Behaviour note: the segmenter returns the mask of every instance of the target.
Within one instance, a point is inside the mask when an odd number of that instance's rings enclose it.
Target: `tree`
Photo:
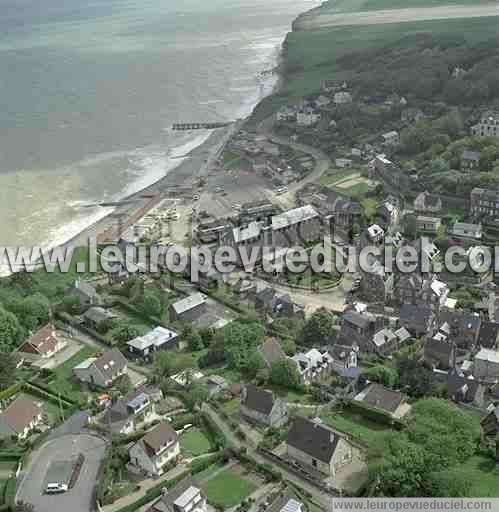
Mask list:
[[[335,318],[332,312],[329,311],[324,308],[321,308],[313,313],[304,326],[301,335],[301,339],[302,343],[308,346],[314,346],[325,343],[334,333]]]
[[[472,484],[469,475],[466,471],[459,467],[443,471],[431,473],[428,477],[428,480],[426,486],[426,496],[441,497],[443,496],[451,498],[464,497],[469,497],[471,492]]]
[[[11,312],[7,311],[2,307],[0,305],[0,348],[5,351],[15,348],[23,335],[23,331],[17,317]]]
[[[169,377],[173,373],[174,369],[171,356],[166,352],[161,351],[156,353],[155,352],[153,366],[154,364],[154,374],[161,380]]]
[[[276,362],[271,365],[269,380],[274,385],[291,389],[295,389],[299,387],[300,382],[299,375],[296,363],[290,359],[284,359]]]
[[[155,317],[160,317],[162,312],[162,308],[160,299],[154,294],[147,291],[144,296],[142,305],[141,306],[142,309],[147,315]]]
[[[404,224],[404,233],[407,237],[412,239],[416,237],[417,231],[417,225],[416,216],[413,214],[406,214],[404,217],[403,226]]]
[[[62,310],[72,315],[76,315],[80,314],[82,309],[80,300],[78,296],[74,295],[70,295],[63,298],[61,304]]]
[[[109,334],[112,340],[118,343],[125,343],[139,336],[140,336],[140,331],[137,327],[130,323],[125,324],[116,326],[111,330]]]
[[[183,340],[187,343],[188,350],[193,351],[198,351],[203,349],[204,347],[203,339],[198,331],[192,327],[192,324],[186,324],[183,329],[181,336]]]
[[[121,395],[125,395],[134,388],[133,387],[130,377],[127,375],[122,375],[118,380],[116,384],[116,387],[118,391],[119,391]]]
[[[46,324],[50,318],[50,304],[48,299],[43,295],[39,293],[36,293],[31,296],[18,300],[14,301],[8,305],[8,309],[16,315],[20,323],[28,330],[33,331],[41,325]]]
[[[438,393],[438,384],[432,371],[420,365],[414,356],[405,356],[397,359],[397,368],[399,376],[399,386],[411,396],[418,398],[432,396]]]
[[[363,372],[363,376],[367,379],[381,384],[390,388],[395,388],[397,384],[398,380],[398,373],[396,369],[381,365],[376,366],[372,367]]]
[[[5,388],[11,385],[15,382],[15,378],[16,362],[11,352],[0,352],[0,390]]]
[[[198,382],[195,382],[189,386],[189,389],[184,398],[187,408],[191,410],[194,410],[204,402],[208,400],[209,394],[207,387],[205,385]]]

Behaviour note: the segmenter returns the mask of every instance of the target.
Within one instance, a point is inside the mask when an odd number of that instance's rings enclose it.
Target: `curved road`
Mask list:
[[[16,496],[16,501],[23,501],[33,504],[36,512],[89,512],[95,510],[94,497],[94,490],[97,480],[100,466],[104,458],[106,446],[106,442],[101,438],[88,434],[70,434],[48,441],[33,453],[27,466]],[[66,461],[76,456],[80,453],[86,457],[79,476],[74,488],[63,494],[49,495],[43,493],[48,468],[53,461]]]

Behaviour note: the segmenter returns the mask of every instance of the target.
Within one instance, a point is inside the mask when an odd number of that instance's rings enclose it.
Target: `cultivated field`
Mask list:
[[[414,8],[392,9],[354,12],[338,13],[317,11],[309,15],[303,16],[295,26],[300,30],[312,30],[322,28],[341,26],[370,25],[412,22],[417,21],[467,18],[465,19],[484,17],[497,16],[499,13],[498,5],[492,2],[487,4],[470,6],[458,6],[454,5],[425,8]]]

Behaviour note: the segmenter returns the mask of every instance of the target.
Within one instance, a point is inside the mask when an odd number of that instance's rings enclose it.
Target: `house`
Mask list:
[[[475,355],[474,361],[473,376],[477,379],[489,382],[494,382],[499,380],[499,351],[495,350],[483,348]]]
[[[342,377],[349,379],[356,379],[361,374],[361,370],[358,366],[358,355],[359,347],[355,345],[353,346],[347,346],[336,343],[329,349],[329,353],[332,359],[332,371]]]
[[[272,318],[284,317],[287,318],[292,318],[298,315],[303,316],[303,310],[293,303],[289,294],[283,294],[277,293],[273,288],[265,287],[258,291],[255,296],[255,308],[264,319],[268,316]]]
[[[440,320],[443,324],[447,324],[449,331],[449,336],[456,344],[458,348],[469,350],[474,349],[478,342],[479,334],[481,330],[482,320],[478,314],[466,311],[453,311],[445,309],[441,311],[439,316]]]
[[[99,296],[96,290],[93,285],[87,282],[81,281],[78,277],[75,281],[72,287],[67,294],[78,297],[80,301],[81,306],[88,306],[95,305],[99,303]]]
[[[312,421],[303,417],[295,417],[286,439],[286,457],[307,468],[313,469],[323,474],[330,476],[335,476],[336,472],[342,467],[350,463],[353,459],[353,452],[352,447],[346,439],[338,433],[319,423],[319,420]]]
[[[455,222],[452,227],[451,233],[454,237],[479,240],[483,237],[482,224],[475,224],[460,222]]]
[[[409,412],[411,408],[402,394],[396,391],[391,390],[377,383],[372,383],[361,392],[354,397],[354,400],[366,406],[383,412],[395,419],[401,419]]]
[[[434,329],[434,323],[435,319],[434,314],[430,306],[426,305],[403,304],[400,310],[400,325],[415,337],[419,337],[428,333],[432,333]]]
[[[66,342],[60,337],[59,337],[53,324],[48,324],[39,329],[28,338],[18,349],[18,351],[27,357],[33,356],[36,358],[48,359],[64,348],[66,346]]]
[[[396,334],[390,329],[385,328],[375,333],[372,339],[373,351],[382,356],[386,356],[398,350],[399,348],[399,340]]]
[[[335,166],[339,168],[348,168],[352,166],[353,165],[353,161],[351,159],[343,158],[337,158],[335,161]]]
[[[159,326],[142,336],[139,336],[127,342],[127,347],[130,352],[138,357],[145,357],[159,350],[170,350],[178,348],[177,332]]]
[[[206,298],[202,293],[198,292],[193,294],[170,305],[170,321],[192,321],[196,320],[206,312]]]
[[[155,388],[142,386],[137,389],[131,391],[108,407],[105,411],[94,419],[94,422],[98,424],[101,428],[113,434],[119,434],[128,435],[137,431],[141,427],[151,423],[157,418],[156,411],[156,407],[163,398],[162,392]]]
[[[180,448],[176,433],[167,421],[160,423],[150,431],[129,449],[130,460],[131,464],[141,469],[144,473],[154,476],[159,476],[163,474],[166,466],[170,463],[175,461],[180,454]]]
[[[339,91],[341,92],[336,92],[334,95],[334,103],[337,105],[352,103],[352,96],[349,92],[343,91]]]
[[[487,111],[482,114],[480,122],[476,125],[472,126],[471,131],[474,136],[483,137],[499,137],[499,112],[495,111]]]
[[[449,399],[457,403],[471,404],[477,407],[481,407],[483,405],[484,397],[484,387],[480,384],[471,376],[467,377],[461,372],[454,367],[447,375],[447,395]]]
[[[251,422],[259,424],[268,427],[279,427],[288,421],[288,415],[286,405],[284,401],[276,396],[270,391],[252,385],[248,385],[243,389],[241,403],[240,412],[242,416]]]
[[[299,501],[299,498],[294,491],[293,491],[288,487],[282,492],[280,492],[276,499],[271,503],[267,509],[265,509],[265,512],[305,512],[305,508],[303,503]]]
[[[398,225],[400,217],[400,210],[398,205],[398,201],[392,198],[389,198],[377,206],[375,211],[374,218],[375,224],[379,225],[386,231],[390,227]]]
[[[499,190],[489,190],[481,188],[474,188],[470,194],[470,213],[476,217],[487,217],[493,219],[499,218]]]
[[[209,395],[211,397],[217,396],[229,388],[229,384],[227,380],[221,376],[215,375],[211,375],[206,378],[206,385],[208,389]]]
[[[282,106],[279,110],[276,115],[276,118],[278,122],[292,122],[296,121],[297,115],[297,111],[295,107],[286,106]]]
[[[391,131],[382,135],[382,144],[385,146],[396,146],[399,144],[400,140],[399,133],[396,131]]]
[[[456,345],[453,340],[449,338],[449,333],[447,329],[447,324],[444,324],[435,335],[426,339],[424,346],[424,361],[430,366],[442,370],[447,370],[455,366],[456,356]]]
[[[370,243],[379,245],[383,242],[385,234],[385,230],[378,225],[379,224],[371,224],[366,230],[367,237]]]
[[[353,309],[349,309],[343,313],[341,321],[341,328],[338,337],[338,343],[349,346],[357,345],[363,353],[372,351],[371,341],[377,327],[375,317],[368,313],[364,312],[359,312]]]
[[[414,201],[414,211],[421,213],[439,213],[442,209],[442,203],[441,198],[437,195],[432,194],[427,191],[424,191],[417,195],[416,199]]]
[[[308,385],[325,379],[331,375],[332,371],[332,358],[327,351],[322,352],[314,348],[305,353],[299,352],[290,358],[296,363],[301,385]]]
[[[117,315],[108,309],[98,306],[94,306],[87,309],[83,316],[83,319],[86,325],[92,329],[98,330],[100,325],[106,322],[112,321],[118,319]]]
[[[433,217],[418,215],[416,218],[416,229],[421,232],[424,232],[433,234],[437,234],[439,229],[442,225],[441,219],[437,217]]]
[[[255,282],[251,279],[240,277],[234,284],[232,287],[232,291],[234,295],[236,295],[239,301],[246,300],[254,300],[256,292],[257,287]]]
[[[194,481],[191,474],[183,479],[170,489],[164,488],[162,494],[147,510],[147,512],[208,512],[206,497],[203,492],[198,483]]]
[[[204,292],[208,292],[211,290],[217,290],[223,286],[223,276],[216,268],[212,267],[206,271],[199,270],[199,273],[197,285],[200,290]]]
[[[394,290],[394,274],[388,270],[380,264],[378,265],[373,265],[372,270],[368,272],[364,272],[363,271],[359,289],[362,295],[363,299],[370,303],[376,304],[384,304],[392,298]]]
[[[272,364],[282,361],[286,359],[286,355],[281,346],[278,340],[274,338],[269,338],[264,341],[264,343],[258,347],[258,351],[262,357],[267,367],[271,368]]]
[[[314,101],[316,108],[322,108],[330,104],[331,103],[331,99],[323,95],[321,95]]]
[[[299,110],[296,115],[296,121],[299,126],[312,126],[318,122],[321,118],[321,114],[310,107],[308,107]]]
[[[101,387],[109,387],[120,377],[127,373],[127,361],[121,352],[117,349],[113,349],[104,353],[97,357],[90,357],[73,368],[73,372],[78,380],[82,382]]]
[[[480,423],[481,425],[482,435],[486,440],[491,442],[491,444],[495,442],[496,454],[496,464],[499,465],[499,405],[491,405],[488,409],[488,414],[483,418]]]
[[[465,150],[461,155],[461,169],[466,170],[475,170],[479,168],[481,157],[481,153],[473,151]]]
[[[43,417],[43,409],[33,401],[26,397],[20,396],[13,400],[0,414],[0,438],[6,438],[15,437],[18,439],[26,439],[34,429],[42,423]]]
[[[424,118],[425,116],[422,110],[414,107],[408,107],[410,108],[403,109],[401,113],[401,122],[408,124],[412,124],[416,123]]]

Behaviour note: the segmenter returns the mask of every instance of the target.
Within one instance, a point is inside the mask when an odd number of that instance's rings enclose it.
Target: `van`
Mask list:
[[[60,493],[66,492],[68,490],[68,486],[67,484],[55,483],[49,483],[46,488],[46,492],[47,494]]]

